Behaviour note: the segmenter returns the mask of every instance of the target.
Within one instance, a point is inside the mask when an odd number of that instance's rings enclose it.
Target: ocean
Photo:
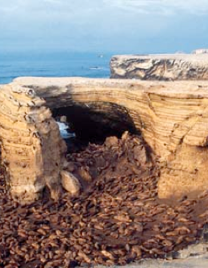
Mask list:
[[[14,78],[22,76],[54,77],[78,77],[101,78],[105,78],[109,77],[110,73],[110,69],[109,64],[112,54],[86,53],[80,53],[49,51],[45,52],[31,51],[16,51],[10,52],[3,51],[5,52],[0,52],[0,84],[10,83]]]

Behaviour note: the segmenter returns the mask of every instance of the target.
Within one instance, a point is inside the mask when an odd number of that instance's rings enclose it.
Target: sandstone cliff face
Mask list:
[[[112,57],[110,65],[111,69],[111,78],[132,78],[144,80],[204,80],[208,80],[208,54],[203,54],[198,49],[195,54],[188,54],[156,55],[124,55],[116,56]]]
[[[19,199],[22,202],[29,202],[35,200],[46,186],[50,189],[52,198],[58,198],[60,181],[59,175],[62,168],[63,158],[63,154],[65,150],[65,145],[60,136],[58,127],[55,121],[52,117],[49,109],[45,107],[45,101],[37,96],[33,89],[10,84],[2,86],[0,92],[0,136],[3,164],[6,168],[7,174],[7,182],[10,188],[12,196]]]
[[[153,152],[159,157],[159,162],[161,170],[161,174],[158,186],[159,197],[163,198],[167,198],[172,196],[177,197],[185,195],[194,195],[197,193],[208,189],[208,176],[207,172],[208,158],[208,140],[207,136],[208,130],[208,82],[203,81],[163,82],[157,82],[129,80],[69,78],[19,78],[11,85],[14,87],[19,86],[23,89],[28,88],[35,90],[38,96],[45,99],[47,106],[51,109],[70,106],[85,106],[90,111],[98,108],[109,115],[114,113],[114,106],[104,105],[106,103],[111,103],[123,107],[128,114],[134,124],[135,128],[140,131]]]

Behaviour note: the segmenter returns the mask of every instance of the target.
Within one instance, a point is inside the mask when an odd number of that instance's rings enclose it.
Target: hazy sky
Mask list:
[[[162,53],[180,51],[189,52],[196,48],[208,47],[208,0],[102,0],[0,0],[0,50],[8,49],[13,50],[20,49],[35,49],[85,51],[107,52],[118,53]]]

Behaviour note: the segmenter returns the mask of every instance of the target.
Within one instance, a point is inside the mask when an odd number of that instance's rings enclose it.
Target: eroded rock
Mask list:
[[[66,147],[64,142],[60,137],[58,126],[52,116],[50,111],[45,105],[45,101],[37,96],[33,89],[16,85],[6,85],[1,87],[0,94],[0,135],[3,165],[6,167],[7,177],[7,183],[10,188],[12,196],[18,198],[20,202],[29,202],[35,200],[46,186],[50,189],[52,198],[57,199],[59,194],[60,184],[59,174],[62,169],[62,164]]]
[[[84,114],[90,116],[90,112],[102,110],[102,114],[107,114],[110,119],[115,120],[114,114],[121,105],[124,116],[120,113],[119,119],[125,121],[127,117],[136,129],[141,133],[149,147],[159,158],[159,162],[161,167],[160,178],[158,185],[159,198],[167,198],[172,196],[179,197],[185,195],[197,195],[208,188],[208,177],[206,169],[208,162],[207,150],[208,116],[208,82],[204,81],[184,81],[166,82],[111,79],[57,78],[20,78],[15,80],[15,84],[34,89],[39,96],[45,99],[48,106],[52,110],[61,107],[68,107],[78,106],[85,107]],[[84,131],[88,132],[87,117],[85,117],[85,122],[86,127]],[[107,102],[115,105],[106,105]],[[78,113],[75,117],[79,117]],[[98,118],[102,121],[102,117]]]
[[[208,59],[207,50],[203,49],[204,50],[196,50],[194,54],[179,54],[145,55],[121,55],[112,57],[110,65],[111,67],[111,78],[131,78],[145,80],[164,80],[168,81],[177,80],[208,80]]]
[[[158,158],[160,165],[160,178],[158,184],[159,197],[163,198],[189,196],[196,196],[208,188],[208,177],[206,169],[208,162],[207,152],[208,114],[208,82],[204,81],[192,81],[168,82],[109,79],[60,78],[18,78],[10,87],[25,90],[29,89],[34,90],[39,97],[40,102],[42,97],[46,102],[47,106],[52,110],[63,107],[71,107],[71,114],[79,117],[79,109],[77,113],[73,112],[73,107],[86,107],[83,111],[85,116],[83,121],[78,121],[78,126],[83,122],[85,126],[83,130],[88,131],[88,119],[96,121],[97,127],[101,123],[104,125],[112,119],[112,126],[120,120],[120,127],[123,121],[125,126],[129,126],[141,133],[149,148]],[[48,144],[48,140],[60,142],[59,133],[57,139],[53,138],[49,135],[50,132],[46,122],[34,125],[41,130],[41,135],[45,136],[44,144]],[[56,162],[53,158],[54,153],[46,154],[44,162]],[[22,121],[27,123],[24,127],[33,126],[31,116],[27,116]],[[96,118],[100,110],[105,116]],[[40,118],[44,118],[44,114],[49,112],[41,112]],[[44,146],[44,152],[47,152],[50,147]],[[56,128],[56,123],[50,124]],[[8,104],[13,102],[9,98]],[[138,153],[135,148],[135,157]],[[5,133],[3,127],[1,133]],[[30,124],[26,121],[30,119]],[[95,128],[91,128],[92,133]],[[136,158],[140,159],[141,155]],[[37,117],[32,116],[37,120]]]

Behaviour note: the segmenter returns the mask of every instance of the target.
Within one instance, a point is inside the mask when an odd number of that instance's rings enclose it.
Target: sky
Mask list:
[[[106,53],[104,52],[117,53],[159,53],[190,52],[197,48],[208,48],[208,0],[102,0],[0,0],[0,50],[45,50],[93,52]]]

